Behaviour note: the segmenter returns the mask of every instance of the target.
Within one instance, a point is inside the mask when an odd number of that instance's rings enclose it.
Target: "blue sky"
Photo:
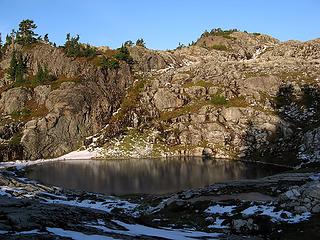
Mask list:
[[[197,39],[204,30],[219,27],[225,29],[235,28],[252,32],[260,32],[269,34],[283,41],[291,39],[308,40],[320,37],[320,0],[218,0],[140,0],[50,0],[30,0],[26,1],[18,0],[0,0],[0,31],[4,34],[10,32],[12,28],[17,28],[19,22],[24,19],[33,19],[38,26],[37,32],[42,35],[48,33],[50,39],[58,44],[64,44],[66,33],[79,34],[81,42],[97,45],[107,45],[114,48],[120,46],[125,41],[130,39],[134,41],[138,38],[144,38],[149,48],[158,49],[171,49],[176,47],[179,42],[186,44]]]

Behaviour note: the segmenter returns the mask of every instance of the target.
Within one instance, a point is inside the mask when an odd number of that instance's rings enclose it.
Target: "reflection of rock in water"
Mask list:
[[[34,169],[27,176],[45,183],[60,186],[67,188],[98,192],[119,194],[140,193],[159,193],[157,194],[179,191],[184,189],[200,187],[221,181],[237,179],[262,177],[272,173],[268,170],[238,161],[212,160],[204,160],[200,158],[193,158],[171,159],[113,160],[114,161],[92,160],[76,160],[50,163],[33,167]]]

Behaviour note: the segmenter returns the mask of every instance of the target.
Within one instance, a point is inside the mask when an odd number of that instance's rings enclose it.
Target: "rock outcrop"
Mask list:
[[[133,64],[121,61],[118,69],[103,69],[95,59],[71,58],[66,56],[62,48],[55,48],[46,44],[38,44],[22,52],[29,60],[28,73],[31,77],[37,73],[39,66],[45,66],[51,74],[55,75],[57,80],[34,87],[30,86],[11,87],[5,74],[0,81],[7,88],[2,88],[0,111],[6,122],[22,121],[21,144],[24,150],[24,157],[29,159],[55,157],[77,148],[84,144],[88,147],[93,148],[99,147],[102,157],[128,157],[135,143],[129,139],[139,139],[141,152],[134,151],[134,157],[186,155],[200,155],[224,158],[240,158],[251,157],[283,163],[298,164],[297,159],[302,159],[320,150],[313,142],[316,135],[314,131],[320,126],[318,116],[319,92],[319,39],[306,42],[291,41],[282,43],[275,39],[266,35],[232,31],[222,32],[216,31],[203,35],[194,45],[187,47],[180,47],[172,51],[155,51],[138,46],[128,47]],[[2,70],[8,68],[12,51],[8,50],[1,61],[0,66]],[[2,144],[8,144],[8,138]],[[311,123],[307,128],[305,122]]]

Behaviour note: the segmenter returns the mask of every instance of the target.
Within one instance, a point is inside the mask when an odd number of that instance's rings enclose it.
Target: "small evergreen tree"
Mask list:
[[[128,48],[124,45],[122,45],[122,47],[118,49],[117,48],[118,52],[118,53],[113,56],[115,58],[119,60],[121,60],[127,62],[128,64],[132,64],[133,63],[133,59],[130,55]]]
[[[89,44],[86,44],[85,47],[82,47],[81,45],[80,50],[80,55],[86,57],[92,58],[96,56],[97,52],[95,48],[90,46]]]
[[[107,57],[103,56],[100,63],[102,69],[106,70],[110,69],[114,70],[112,69],[118,69],[120,66],[118,61],[114,59],[110,58],[105,58]]]
[[[145,40],[144,42],[143,38],[141,38],[136,41],[136,46],[146,47],[145,44]]]
[[[16,35],[16,41],[21,44],[24,45],[32,44],[33,43],[37,41],[36,37],[37,35],[34,31],[37,27],[33,20],[26,19],[26,20],[21,21],[19,25],[19,29]]]
[[[71,37],[70,33],[68,33],[66,37],[66,41],[64,45],[64,48],[67,56],[70,57],[87,57],[91,58],[96,56],[97,55],[97,51],[95,47],[92,47],[88,44],[81,44],[79,41],[80,38],[79,35],[74,36],[76,37]]]
[[[12,56],[9,69],[8,68],[8,72],[10,79],[17,83],[23,83],[24,81],[24,76],[27,71],[27,64],[28,60],[27,57],[23,57],[23,55],[19,52],[14,51],[12,55]]]
[[[11,36],[7,34],[6,37],[5,41],[5,45],[10,45],[12,41],[12,40]]]
[[[70,57],[76,57],[80,55],[80,46],[79,39],[80,39],[79,35],[74,36],[76,37],[71,37],[69,32],[66,37],[66,41],[64,46],[66,53],[67,56]]]
[[[133,46],[133,42],[130,40],[129,40],[125,42],[124,45],[124,46],[128,47],[132,47]]]
[[[10,64],[8,71],[9,77],[12,81],[15,81],[16,72],[17,64],[17,60],[16,53],[17,52],[13,51],[11,59]]]
[[[36,74],[34,79],[36,83],[40,83],[41,84],[45,82],[52,81],[56,80],[56,76],[53,75],[49,73],[49,71],[46,65],[43,68],[39,63],[38,65],[38,69],[37,74]]]
[[[45,43],[49,43],[50,42],[48,36],[48,34],[45,34],[43,39]]]

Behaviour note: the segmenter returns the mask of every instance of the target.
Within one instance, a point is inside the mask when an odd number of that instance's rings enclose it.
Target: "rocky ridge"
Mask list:
[[[258,159],[275,159],[276,163],[296,164],[312,155],[317,161],[317,147],[310,139],[317,136],[318,132],[319,52],[320,44],[319,39],[306,42],[291,41],[281,42],[267,35],[233,31],[205,33],[193,46],[179,48],[169,51],[156,51],[137,46],[129,47],[130,54],[134,61],[133,66],[121,61],[120,68],[106,71],[89,59],[66,57],[62,49],[39,43],[29,49],[22,49],[24,54],[29,57],[28,74],[31,76],[36,74],[39,65],[46,65],[49,72],[55,75],[58,79],[49,84],[37,86],[13,86],[5,73],[1,79],[1,89],[0,110],[2,114],[1,127],[3,133],[0,137],[2,142],[2,161],[18,158],[31,159],[55,157],[76,149],[84,144],[87,148],[99,150],[101,157],[146,157],[199,155],[235,159],[251,157]],[[12,51],[8,48],[0,64],[2,73],[8,68]],[[20,129],[14,132],[10,131],[15,125]],[[308,128],[304,122],[313,123]]]

